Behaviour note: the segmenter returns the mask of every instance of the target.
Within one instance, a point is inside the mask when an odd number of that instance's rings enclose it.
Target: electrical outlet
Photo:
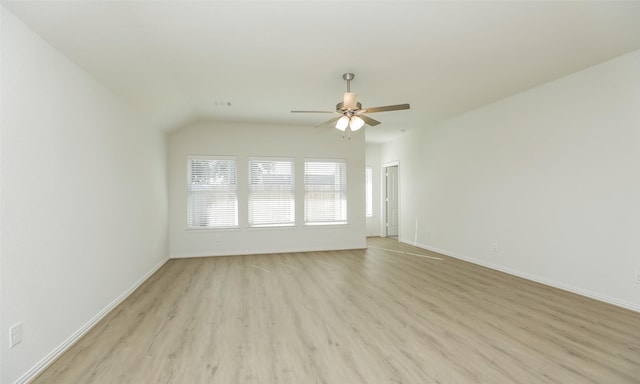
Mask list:
[[[22,323],[18,323],[8,329],[10,330],[10,343],[9,347],[12,348],[14,347],[22,341]]]
[[[497,253],[499,249],[498,246],[498,244],[497,243],[493,243],[493,252]]]
[[[634,279],[635,283],[636,283],[640,284],[640,270],[636,270],[635,277],[635,281]]]

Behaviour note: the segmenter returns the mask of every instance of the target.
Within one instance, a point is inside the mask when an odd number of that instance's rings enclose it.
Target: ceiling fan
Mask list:
[[[365,115],[364,113],[371,113],[410,109],[410,104],[402,104],[386,106],[367,108],[363,109],[361,103],[357,101],[357,93],[350,92],[350,82],[356,76],[352,73],[345,73],[342,77],[347,83],[347,91],[343,97],[343,101],[337,104],[335,111],[303,111],[295,110],[290,112],[295,113],[329,113],[340,115],[318,125],[318,127],[335,123],[335,128],[343,132],[348,128],[353,132],[357,131],[365,124],[372,126],[380,125],[380,122]]]

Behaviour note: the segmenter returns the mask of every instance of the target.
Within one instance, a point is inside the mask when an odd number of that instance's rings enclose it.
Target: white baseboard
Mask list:
[[[279,254],[277,253],[299,253],[312,252],[333,251],[359,249],[366,249],[366,244],[361,246],[341,247],[331,248],[327,247],[307,248],[309,247],[301,248],[269,249],[250,249],[239,251],[209,251],[205,252],[183,253],[171,254],[170,259],[190,258],[209,257],[231,256],[252,255]]]
[[[47,368],[92,328],[103,318],[117,306],[121,303],[128,297],[141,285],[167,262],[170,258],[165,258],[142,277],[123,293],[109,304],[79,329],[24,374],[13,383],[16,384],[25,384],[34,379]]]
[[[403,240],[398,241],[408,244],[427,250],[438,253],[485,267],[529,280],[583,296],[640,313],[640,305],[623,300],[621,300],[580,288],[575,287],[519,271],[506,267],[470,257],[427,245]]]

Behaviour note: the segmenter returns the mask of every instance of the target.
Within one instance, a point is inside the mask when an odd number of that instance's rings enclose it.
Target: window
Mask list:
[[[346,164],[345,160],[315,160],[313,161],[305,161],[304,180],[304,216],[305,224],[317,225],[330,224],[343,224],[347,222]]]
[[[238,208],[236,162],[235,158],[205,157],[189,157],[188,162],[188,188],[187,227],[193,229],[221,228],[238,226]]]
[[[367,166],[365,170],[365,186],[366,194],[365,198],[366,210],[365,208],[366,213],[366,217],[373,217],[373,200],[372,196],[373,184],[372,177],[373,171],[371,166]]]
[[[249,173],[248,222],[250,226],[282,226],[295,224],[295,204],[294,171],[293,161],[285,159],[249,159]]]

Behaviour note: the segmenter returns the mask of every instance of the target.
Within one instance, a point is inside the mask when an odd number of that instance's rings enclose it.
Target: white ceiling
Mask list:
[[[402,130],[411,131],[640,48],[640,1],[606,2],[444,1],[403,2],[327,1],[321,2],[227,1],[104,1],[2,1],[3,5],[55,47],[136,108],[157,127],[168,132],[198,120],[253,122],[314,126],[330,116],[290,114],[293,109],[333,110],[347,88],[341,74],[351,71],[357,75],[351,85],[365,108],[390,104],[411,103],[411,110],[371,114],[383,124],[366,128],[367,142],[381,142],[400,136]],[[217,105],[229,101],[231,106]]]

